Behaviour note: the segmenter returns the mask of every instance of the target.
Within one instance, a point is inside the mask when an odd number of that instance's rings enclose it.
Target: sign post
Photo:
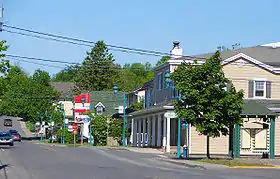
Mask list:
[[[76,144],[76,135],[78,128],[78,124],[74,123],[73,125],[72,123],[72,127],[74,135],[74,148]]]

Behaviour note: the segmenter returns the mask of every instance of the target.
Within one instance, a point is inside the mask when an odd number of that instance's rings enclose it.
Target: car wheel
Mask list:
[[[21,142],[21,140],[18,141]]]
[[[11,143],[10,146],[14,146],[14,143]]]

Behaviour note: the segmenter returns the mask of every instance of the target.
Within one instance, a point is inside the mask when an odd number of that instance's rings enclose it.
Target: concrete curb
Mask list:
[[[197,168],[206,170],[206,168],[202,166],[193,164],[183,163],[178,161],[167,159],[163,159],[165,158],[158,157],[157,160],[158,160],[171,163],[178,165],[184,166],[190,168]]]
[[[280,169],[280,166],[234,166],[232,167],[229,168],[242,169]]]

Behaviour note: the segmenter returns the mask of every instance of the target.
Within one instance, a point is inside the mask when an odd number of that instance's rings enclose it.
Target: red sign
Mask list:
[[[73,130],[73,133],[76,134],[77,134],[77,131]]]
[[[83,102],[86,103],[90,103],[90,93],[83,93],[85,94],[81,94],[76,96],[75,97],[74,101],[75,99],[75,103],[82,103],[82,99],[83,97],[85,101]]]
[[[74,124],[76,123],[72,124],[72,127],[73,131],[77,131],[78,129],[78,124]]]

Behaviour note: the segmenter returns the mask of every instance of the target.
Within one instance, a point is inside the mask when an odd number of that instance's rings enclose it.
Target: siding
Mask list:
[[[195,127],[191,127],[191,131],[190,138],[191,141],[190,145],[191,149],[190,150],[190,154],[206,154],[206,136],[201,135],[201,136],[196,132]],[[229,143],[228,136],[220,136],[222,137],[214,138],[210,138],[210,154],[228,154],[228,145]]]
[[[280,117],[278,117],[277,119],[276,117],[275,124],[275,153],[276,155],[280,155]]]
[[[232,81],[237,90],[243,89],[244,91],[244,97],[248,99],[248,81],[253,79],[256,78],[263,78],[268,80],[271,81],[271,98],[274,99],[280,99],[280,89],[279,91],[280,85],[280,76],[274,74],[255,65],[244,60],[240,59],[233,62],[224,66],[223,69],[225,76],[231,80],[232,78]],[[246,64],[242,66],[237,65],[241,62]]]

